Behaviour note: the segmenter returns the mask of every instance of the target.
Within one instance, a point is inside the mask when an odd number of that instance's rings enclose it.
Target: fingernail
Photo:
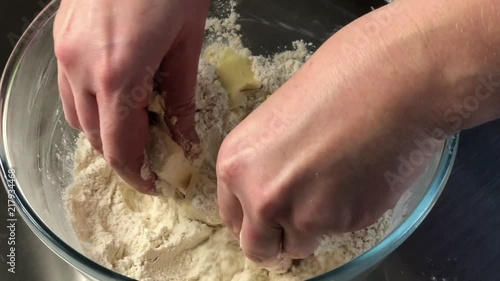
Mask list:
[[[151,189],[146,192],[147,194],[155,196],[159,195],[160,193],[156,185],[157,175],[153,172],[148,169],[148,173],[147,178],[144,178],[144,172],[141,168],[141,177],[145,180],[147,184],[152,186]]]
[[[157,196],[160,195],[160,191],[156,186],[156,174],[152,173],[152,179],[151,179],[153,183],[153,185],[152,187],[148,192],[149,195]]]
[[[259,257],[255,256],[250,257],[248,258],[256,264],[261,266],[265,268],[266,267],[268,267],[265,264],[263,259]]]
[[[154,196],[160,195],[159,194],[156,189],[157,188],[154,188],[150,190],[146,193],[149,195]]]

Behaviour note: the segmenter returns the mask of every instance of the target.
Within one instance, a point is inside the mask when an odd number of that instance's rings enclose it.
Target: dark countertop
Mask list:
[[[450,178],[442,195],[429,215],[418,229],[382,266],[378,271],[389,271],[387,281],[399,280],[460,281],[496,281],[500,279],[500,121],[496,121],[462,133],[456,161]]]
[[[408,240],[380,266],[369,280],[402,281],[499,281],[500,267],[500,120],[462,133],[456,163],[444,192],[436,205],[424,222]],[[3,187],[0,192],[0,207],[0,222],[0,279],[8,281],[27,280],[51,281],[56,280],[76,280],[74,273],[56,256],[41,243],[19,218],[16,236],[24,238],[17,245],[17,273],[5,275],[7,269],[5,259],[7,253],[5,227],[6,229],[6,197]],[[13,43],[34,16],[48,1],[23,0],[25,1],[5,1],[0,4],[0,65],[4,65],[13,47]],[[56,268],[43,268],[37,257],[62,265]]]

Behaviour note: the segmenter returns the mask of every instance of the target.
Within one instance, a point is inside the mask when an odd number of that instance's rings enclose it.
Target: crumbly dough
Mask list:
[[[71,223],[88,257],[106,267],[133,278],[146,281],[175,280],[250,280],[303,280],[329,271],[349,261],[375,245],[384,235],[390,221],[390,213],[386,214],[378,223],[364,230],[337,236],[325,236],[320,247],[313,256],[296,263],[285,273],[266,270],[258,267],[244,257],[237,242],[231,236],[227,228],[221,225],[217,208],[215,166],[218,149],[224,137],[250,112],[261,103],[296,71],[310,55],[304,42],[295,42],[293,49],[269,58],[251,56],[250,51],[243,47],[237,34],[236,15],[232,14],[228,19],[210,19],[207,23],[207,30],[225,40],[212,40],[206,48],[200,62],[196,96],[197,113],[196,118],[196,127],[201,140],[201,158],[193,162],[187,160],[180,147],[170,138],[167,127],[161,122],[151,125],[146,154],[152,170],[159,176],[157,186],[161,191],[161,195],[156,197],[140,194],[123,182],[100,155],[93,150],[83,135],[78,142],[75,157],[75,182],[67,189],[65,201]],[[220,62],[227,50],[231,56],[229,64],[233,70],[251,63],[252,77],[246,68],[242,76],[246,81],[225,81],[225,87],[229,84],[232,92],[244,96],[244,103],[230,101],[231,95],[221,82],[224,71]],[[161,116],[163,112],[162,98],[157,95],[152,98],[150,111]],[[146,177],[151,171],[145,168],[141,173]]]

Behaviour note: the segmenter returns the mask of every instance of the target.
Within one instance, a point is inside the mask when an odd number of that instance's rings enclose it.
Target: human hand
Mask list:
[[[394,207],[400,197],[421,173],[445,137],[450,133],[439,115],[442,103],[438,96],[444,86],[436,80],[431,63],[420,59],[427,55],[422,38],[417,28],[407,21],[407,26],[397,26],[408,33],[400,35],[407,42],[381,40],[350,56],[345,55],[342,43],[351,42],[356,33],[349,29],[343,29],[318,50],[296,75],[253,112],[228,135],[220,149],[217,166],[219,207],[222,220],[237,238],[246,256],[265,267],[283,266],[287,258],[302,259],[314,252],[324,234],[339,234],[364,228],[374,223],[388,210]],[[400,174],[404,160],[411,162],[413,172]],[[420,53],[404,48],[407,44],[423,51]],[[404,61],[422,61],[407,68]],[[415,161],[409,159],[415,155],[419,158]]]
[[[267,267],[282,266],[287,258],[304,258],[315,250],[322,235],[353,231],[374,223],[387,210],[391,208],[425,168],[433,153],[446,137],[456,132],[500,118],[500,101],[498,76],[500,72],[500,57],[496,46],[500,44],[500,24],[499,9],[492,9],[498,2],[491,0],[458,3],[452,0],[445,0],[423,5],[417,0],[397,1],[362,17],[338,32],[316,52],[297,74],[259,107],[228,135],[221,147],[217,164],[219,206],[221,218],[240,242],[243,252],[251,259]]]
[[[154,175],[145,181],[139,174],[144,161],[144,150],[148,135],[148,116],[146,110],[153,87],[153,80],[160,85],[161,90],[165,93],[166,114],[165,119],[174,139],[189,153],[192,144],[199,142],[194,126],[195,105],[193,100],[200,51],[203,43],[205,19],[208,13],[209,0],[149,0],[141,1],[127,0],[118,2],[110,0],[63,0],[56,17],[54,27],[55,51],[58,63],[58,82],[66,119],[71,126],[83,131],[94,148],[99,151],[119,175],[127,182],[141,192],[154,193]]]

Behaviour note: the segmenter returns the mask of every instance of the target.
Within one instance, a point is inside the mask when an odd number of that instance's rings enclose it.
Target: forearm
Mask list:
[[[400,1],[406,11],[410,11],[413,19],[420,31],[430,57],[438,83],[442,83],[441,88],[445,90],[434,95],[443,95],[439,110],[445,123],[452,132],[476,126],[500,117],[500,3],[496,0],[454,0],[428,1],[426,5],[422,5],[422,1],[416,0]]]
[[[359,19],[340,31],[318,50],[317,57],[322,58],[314,61],[319,76],[321,69],[333,69],[328,77],[332,84],[347,84],[339,81],[339,77],[352,85],[343,86],[343,92],[350,92],[351,88],[375,96],[369,101],[373,112],[391,112],[386,120],[391,123],[395,119],[402,119],[420,128],[443,130],[447,135],[500,117],[500,3],[496,0],[453,0],[425,1],[425,5],[421,0],[397,0],[397,1],[373,12]]]

